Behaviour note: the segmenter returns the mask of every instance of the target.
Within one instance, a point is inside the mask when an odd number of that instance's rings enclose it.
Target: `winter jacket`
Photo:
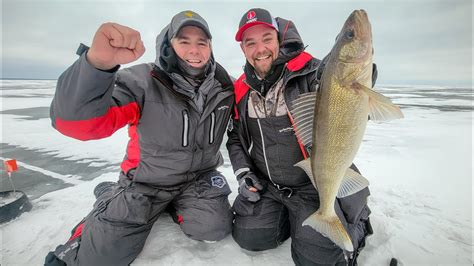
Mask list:
[[[234,83],[236,98],[236,104],[234,113],[233,129],[228,134],[229,138],[227,144],[230,159],[232,163],[234,172],[237,175],[248,170],[258,173],[266,172],[260,169],[256,169],[249,152],[252,144],[252,139],[249,132],[247,109],[250,88],[245,81],[245,75],[243,75]],[[304,52],[293,59],[289,61],[284,70],[283,76],[284,96],[289,110],[293,100],[303,93],[313,91],[317,88],[318,82],[316,78],[316,72],[319,60],[312,57],[309,53]],[[292,134],[296,145],[296,136]],[[309,181],[306,176],[305,181]],[[287,125],[291,126],[290,121]]]
[[[211,85],[202,114],[192,99],[175,87],[169,75],[153,63],[136,65],[116,72],[110,72],[98,70],[88,63],[84,54],[59,77],[57,88],[51,107],[51,116],[53,127],[63,134],[81,140],[101,139],[111,135],[117,130],[128,125],[129,140],[125,157],[121,165],[122,173],[121,177],[163,188],[172,189],[192,180],[200,173],[217,168],[224,162],[219,149],[233,108],[234,98],[232,82],[223,68],[218,63],[212,81],[206,83]],[[157,46],[161,45],[159,38],[157,38]]]
[[[259,165],[256,165],[256,161],[269,161],[268,158],[259,158],[255,159],[255,155],[251,155],[254,144],[249,130],[248,103],[250,90],[254,90],[259,91],[259,88],[252,88],[246,80],[246,75],[242,74],[234,83],[236,99],[236,105],[234,109],[233,129],[228,133],[228,137],[227,147],[234,172],[237,176],[242,173],[247,171],[251,171],[271,181],[276,185],[291,186],[296,186],[306,184],[310,181],[308,177],[298,172],[298,176],[297,180],[285,180],[277,178],[277,180],[272,180],[271,176],[265,168]],[[284,19],[276,18],[279,26],[280,52],[278,60],[285,60],[286,62],[281,78],[284,89],[283,93],[287,107],[291,109],[292,103],[300,94],[316,90],[318,86],[317,72],[320,61],[312,56],[308,53],[303,51],[303,43],[293,23]],[[295,146],[297,145],[296,137],[292,130],[287,138],[293,138]],[[296,147],[299,152],[299,156],[303,157],[303,151]],[[288,118],[288,127],[292,125]],[[289,146],[288,149],[293,149],[294,146]],[[280,158],[286,157],[281,153]],[[261,153],[264,157],[268,154]],[[278,149],[283,153],[286,151]],[[269,164],[276,163],[270,161]],[[273,167],[269,167],[271,172]],[[300,171],[295,168],[294,171]]]

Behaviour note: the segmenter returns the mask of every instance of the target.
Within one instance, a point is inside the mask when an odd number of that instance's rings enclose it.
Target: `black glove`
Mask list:
[[[374,87],[378,76],[378,71],[377,66],[374,62],[373,64],[372,75],[372,88]]]
[[[259,191],[263,190],[263,186],[262,185],[258,180],[258,179],[255,174],[249,171],[243,174],[238,177],[239,185],[238,191],[240,195],[241,195],[246,199],[251,202],[256,202],[260,199],[260,195]],[[251,191],[250,189],[257,190],[255,191]]]
[[[54,253],[55,252],[49,252],[46,257],[44,265],[47,266],[66,266],[66,263],[60,260]]]

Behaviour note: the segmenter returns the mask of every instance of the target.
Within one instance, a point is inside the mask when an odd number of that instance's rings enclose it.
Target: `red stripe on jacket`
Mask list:
[[[83,225],[84,227],[84,222],[82,223],[76,227],[74,233],[70,238],[68,241],[70,241],[82,235]]]
[[[137,131],[137,126],[135,125],[130,125],[128,132],[130,139],[127,146],[127,158],[121,163],[121,167],[122,171],[126,174],[130,169],[135,168],[138,166],[140,159],[140,152],[139,139]]]
[[[88,140],[105,138],[111,135],[116,131],[129,123],[128,134],[130,138],[127,147],[127,155],[125,160],[121,164],[121,169],[126,174],[129,170],[138,166],[140,159],[139,137],[137,133],[137,127],[140,111],[136,102],[133,102],[126,105],[118,107],[111,107],[105,115],[98,117],[85,120],[72,121],[70,120],[64,120],[60,118],[56,118],[56,129],[63,134],[83,141]]]
[[[113,133],[127,124],[137,124],[139,117],[139,108],[137,103],[133,102],[126,105],[118,107],[112,107],[102,116],[84,120],[64,120],[60,118],[56,118],[56,129],[63,134],[79,140],[87,140],[100,139],[112,135]]]

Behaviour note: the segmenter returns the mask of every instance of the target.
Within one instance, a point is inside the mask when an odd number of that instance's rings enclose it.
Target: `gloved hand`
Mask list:
[[[238,192],[245,198],[249,201],[252,202],[256,202],[260,199],[260,195],[259,191],[263,190],[263,186],[262,185],[258,180],[254,173],[249,171],[243,174],[238,177],[239,185]]]

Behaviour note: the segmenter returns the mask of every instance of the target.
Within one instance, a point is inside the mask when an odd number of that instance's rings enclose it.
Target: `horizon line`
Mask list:
[[[384,82],[376,83],[375,87],[384,86],[402,86],[400,85],[409,86],[452,86],[464,88],[474,88],[473,83],[472,81],[468,82],[469,81],[462,81],[455,83],[446,81],[436,82],[438,83],[433,83],[433,81],[415,81],[412,80],[408,81],[388,81]],[[0,77],[0,80],[58,80],[58,78],[20,78],[22,77],[14,78],[8,78]]]

